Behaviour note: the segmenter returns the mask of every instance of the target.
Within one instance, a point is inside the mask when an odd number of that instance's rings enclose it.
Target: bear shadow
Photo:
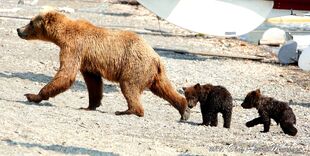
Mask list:
[[[43,102],[37,103],[26,101],[14,101],[17,102],[27,105],[40,106],[51,107],[55,107],[55,105],[54,105],[49,102]]]
[[[54,105],[49,102],[45,102],[37,103],[25,101],[14,100],[10,100],[6,99],[0,97],[0,100],[10,102],[16,102],[21,103],[27,105],[41,106],[50,107],[55,107],[55,105]]]
[[[117,154],[110,152],[105,152],[93,149],[86,148],[82,147],[70,146],[59,145],[55,144],[51,145],[45,145],[34,143],[27,143],[19,142],[8,139],[4,140],[1,141],[4,142],[8,144],[9,146],[24,147],[31,149],[32,148],[40,148],[47,151],[52,151],[65,154],[74,155],[81,155],[98,156],[96,155],[105,156],[119,156],[119,154]]]
[[[6,72],[0,72],[0,77],[9,78],[18,78],[28,80],[35,82],[44,83],[46,84],[50,82],[51,81],[53,77],[42,74],[38,74],[31,72],[10,72],[4,71]],[[74,91],[86,91],[87,89],[87,88],[84,82],[77,80],[76,80],[70,89]],[[116,85],[108,84],[104,84],[104,93],[106,93],[117,92],[118,90]]]

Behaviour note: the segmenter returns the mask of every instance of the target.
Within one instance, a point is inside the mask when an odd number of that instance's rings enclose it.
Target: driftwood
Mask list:
[[[257,61],[261,61],[265,58],[261,57],[252,56],[238,55],[230,55],[222,54],[207,52],[190,52],[185,50],[171,49],[161,48],[155,47],[154,50],[163,51],[168,51],[177,53],[182,54],[195,54],[205,56],[206,56],[223,57],[235,59],[243,59]]]
[[[0,15],[0,18],[6,18],[11,19],[24,20],[31,20],[31,18],[25,17],[12,16]]]

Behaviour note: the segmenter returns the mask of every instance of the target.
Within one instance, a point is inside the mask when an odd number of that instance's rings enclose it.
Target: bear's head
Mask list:
[[[243,108],[248,109],[255,107],[257,107],[258,103],[258,99],[262,96],[261,95],[260,89],[257,89],[257,90],[249,92],[245,98],[242,104],[241,105]]]
[[[184,91],[185,96],[188,103],[188,107],[191,108],[195,107],[197,104],[198,103],[201,90],[201,86],[198,82],[196,85],[189,87],[184,87],[182,88]]]
[[[54,32],[57,28],[56,27],[60,25],[58,24],[61,24],[63,19],[65,18],[65,15],[55,11],[48,11],[50,12],[41,13],[38,15],[32,18],[28,24],[22,27],[17,29],[18,36],[23,39],[30,40],[40,40],[51,41],[53,36],[52,36]],[[50,29],[55,29],[53,30]]]

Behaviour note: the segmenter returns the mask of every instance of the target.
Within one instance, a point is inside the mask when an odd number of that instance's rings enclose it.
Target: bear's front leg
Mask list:
[[[70,48],[62,48],[62,49],[60,53],[60,67],[58,71],[54,77],[51,82],[44,86],[37,95],[33,94],[25,94],[26,98],[27,97],[28,101],[33,102],[39,103],[43,100],[47,100],[50,98],[48,97],[53,97],[62,92],[63,92],[69,88],[73,83],[77,74],[78,69],[80,64],[79,57],[74,57],[78,54],[74,54],[72,50],[74,49]]]

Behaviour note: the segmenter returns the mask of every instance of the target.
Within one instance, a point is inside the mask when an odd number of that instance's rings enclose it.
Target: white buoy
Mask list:
[[[304,49],[299,57],[298,64],[298,66],[302,69],[306,71],[310,71],[310,47]]]
[[[265,19],[269,14],[272,9],[274,3],[273,1],[251,0],[138,0],[138,2],[162,18],[176,25],[189,30],[209,35],[220,36],[239,36],[247,33],[253,30],[258,26],[265,21]]]
[[[286,36],[288,35],[284,30],[277,28],[273,27],[275,28],[270,28],[265,31],[262,36],[262,37],[259,42],[260,45],[269,45],[278,46],[285,43],[286,42],[288,37]]]

